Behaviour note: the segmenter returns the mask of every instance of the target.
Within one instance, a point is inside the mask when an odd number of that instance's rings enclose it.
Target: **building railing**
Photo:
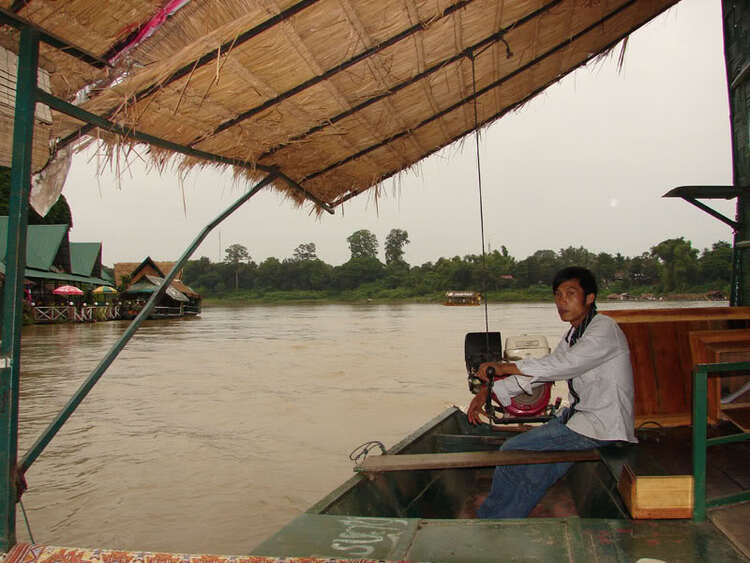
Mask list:
[[[72,320],[73,316],[74,308],[70,306],[35,306],[33,309],[33,317],[36,322],[56,322]]]
[[[54,322],[90,322],[108,320],[116,320],[121,318],[119,305],[89,305],[78,307],[68,305],[62,306],[35,306],[32,308],[34,321],[39,323]]]
[[[697,522],[705,521],[707,508],[750,500],[750,490],[745,490],[739,493],[710,499],[706,499],[706,482],[707,448],[711,446],[750,440],[750,432],[742,432],[714,438],[707,438],[707,420],[708,410],[707,403],[708,375],[720,377],[732,372],[743,371],[750,371],[750,362],[733,362],[731,363],[701,364],[696,365],[693,372],[693,434],[692,438],[693,456],[694,495],[693,520]]]

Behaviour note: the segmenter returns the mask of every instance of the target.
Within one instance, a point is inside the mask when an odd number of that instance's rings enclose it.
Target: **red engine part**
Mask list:
[[[524,394],[518,395],[512,398],[510,405],[502,407],[504,411],[510,415],[517,417],[528,417],[541,415],[544,411],[549,403],[551,394],[552,383],[545,383],[545,384],[535,387],[530,395]]]

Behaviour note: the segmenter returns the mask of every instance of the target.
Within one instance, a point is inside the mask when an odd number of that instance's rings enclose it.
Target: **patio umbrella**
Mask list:
[[[67,296],[74,295],[83,295],[83,291],[76,287],[68,285],[64,285],[66,286],[61,286],[55,289],[52,293],[56,295],[63,295]]]
[[[96,288],[95,288],[92,293],[97,294],[118,294],[117,290],[109,286],[100,286]]]

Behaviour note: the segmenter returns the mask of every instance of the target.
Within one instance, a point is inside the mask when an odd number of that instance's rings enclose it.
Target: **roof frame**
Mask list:
[[[362,52],[317,76],[311,78],[259,105],[249,109],[222,123],[209,133],[200,136],[187,144],[191,147],[214,136],[223,131],[232,127],[257,114],[270,108],[299,93],[332,77],[337,74],[420,31],[424,31],[424,26],[421,22],[402,31],[370,48],[366,49]],[[475,0],[460,0],[444,10],[431,21],[441,19],[463,8]]]
[[[351,116],[367,107],[384,99],[456,62],[463,58],[471,58],[473,53],[482,50],[499,41],[505,42],[504,36],[508,31],[541,15],[564,0],[552,0],[536,10],[515,21],[511,24],[475,43],[463,51],[445,59],[435,64],[407,80],[390,87],[386,92],[368,99],[361,103],[339,114],[328,119],[323,123],[313,127],[302,133],[291,138],[285,143],[271,148],[259,156],[257,160],[260,161],[270,156],[291,143],[295,143],[344,119]],[[506,48],[509,49],[506,41]]]
[[[399,139],[411,134],[416,130],[471,102],[517,75],[536,65],[563,48],[567,47],[581,37],[594,30],[601,25],[636,3],[637,0],[630,0],[620,6],[572,36],[521,66],[515,70],[429,117],[407,130],[399,132],[381,141],[363,149],[322,169],[302,178],[300,182],[313,179]],[[512,109],[526,102],[561,78],[559,76],[545,84],[523,99],[512,103],[490,118],[479,124],[482,126],[500,117]],[[436,152],[448,144],[464,136],[475,127],[465,130],[449,142],[437,148],[429,154]],[[569,70],[568,74],[589,62],[599,54],[592,54],[582,62]],[[612,48],[628,34],[618,37],[607,45],[604,50]],[[335,207],[340,201],[331,204]]]
[[[217,48],[210,51],[180,68],[163,81],[145,88],[134,95],[131,103],[136,103],[158,92],[164,87],[169,85],[184,77],[188,76],[198,69],[214,61],[223,53],[228,53],[234,48],[242,44],[263,32],[285,21],[310,6],[321,0],[301,0],[301,1],[258,25],[242,33],[230,41],[225,42]],[[76,140],[93,129],[93,125],[87,124],[58,141],[58,147],[63,148]],[[121,107],[117,107],[107,111],[103,115],[108,118],[113,116]]]
[[[328,203],[321,200],[292,179],[287,176],[276,167],[258,165],[238,159],[227,157],[188,147],[145,133],[119,125],[105,118],[68,103],[37,87],[36,92],[36,98],[38,102],[43,103],[55,110],[108,131],[130,138],[190,156],[222,164],[232,165],[251,170],[257,170],[272,174],[282,180],[328,213],[333,214],[333,210]]]
[[[39,35],[40,40],[51,46],[56,48],[96,68],[100,69],[110,66],[107,61],[49,32],[16,14],[3,8],[0,8],[0,24],[5,24],[19,30],[25,27],[35,30]]]

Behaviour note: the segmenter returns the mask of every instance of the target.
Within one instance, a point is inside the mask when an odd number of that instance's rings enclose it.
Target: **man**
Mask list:
[[[531,450],[542,451],[585,450],[620,441],[636,442],[633,425],[633,380],[627,340],[614,320],[604,315],[597,315],[595,301],[597,293],[596,279],[589,270],[579,267],[568,267],[557,273],[552,284],[559,317],[571,325],[567,334],[550,355],[537,359],[528,359],[515,362],[489,362],[481,365],[477,375],[486,382],[488,367],[493,367],[497,376],[511,376],[494,382],[493,391],[503,405],[508,405],[513,396],[530,391],[535,383],[566,380],[569,386],[570,406],[561,416],[506,441],[500,450]],[[476,513],[480,518],[518,518],[527,516],[551,486],[567,472],[573,463],[552,463],[502,466],[496,467],[490,493]],[[472,424],[480,423],[479,414],[488,393],[486,385],[472,400],[467,415]]]

